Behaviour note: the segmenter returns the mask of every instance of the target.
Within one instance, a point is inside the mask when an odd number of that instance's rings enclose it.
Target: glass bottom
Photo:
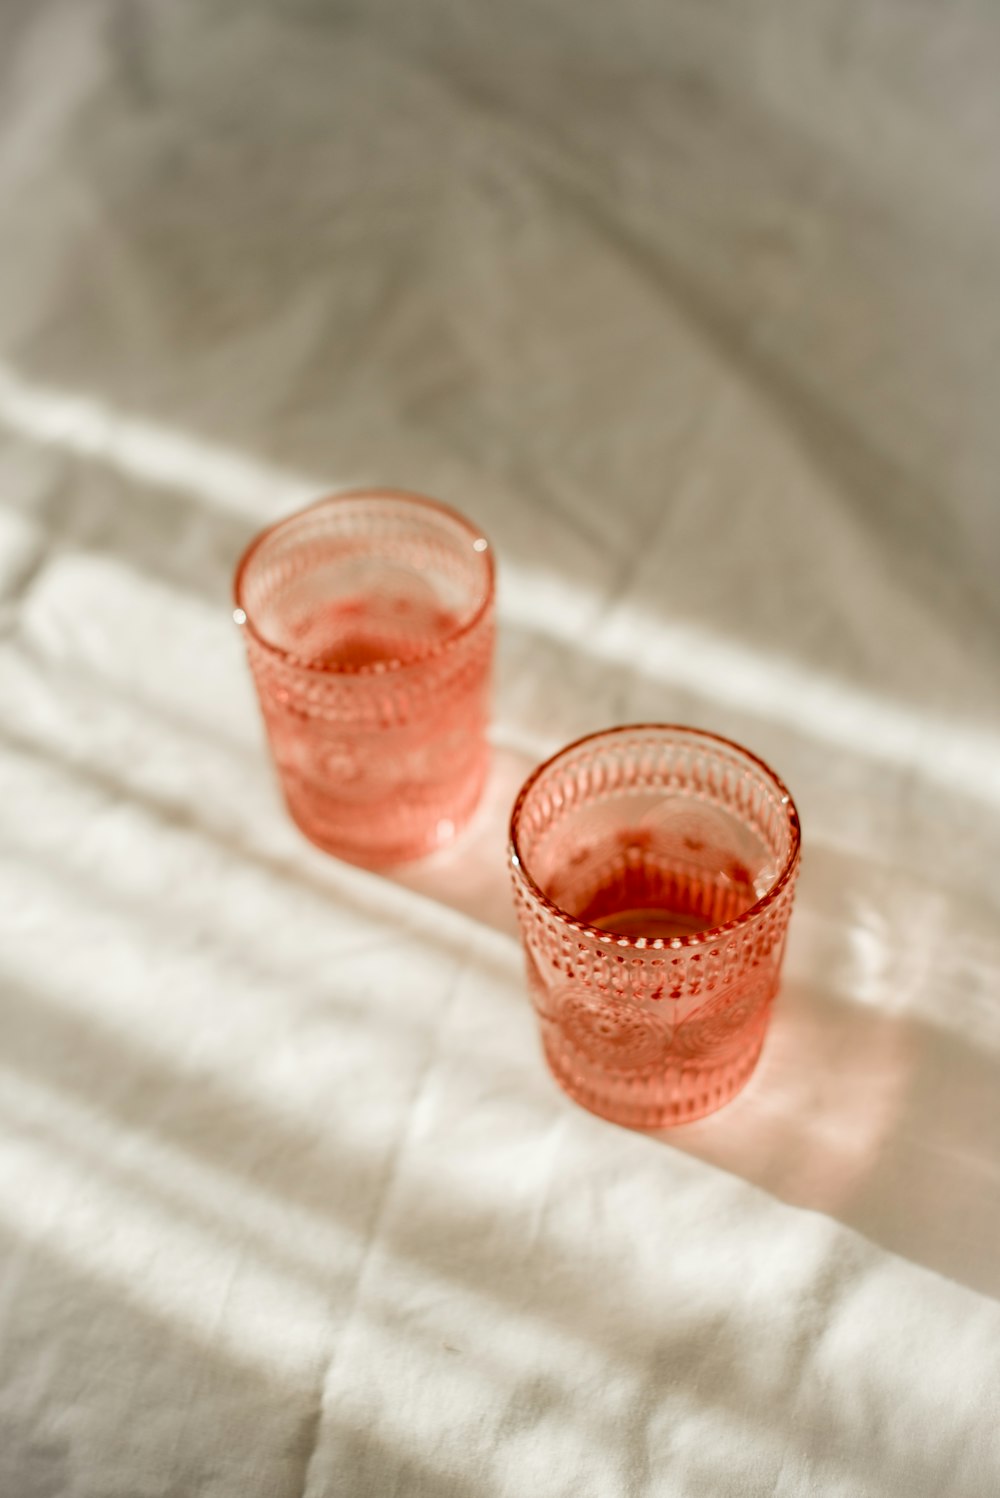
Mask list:
[[[386,801],[353,801],[322,790],[310,781],[285,773],[282,778],[285,799],[290,815],[303,834],[321,850],[342,860],[375,870],[415,860],[449,844],[470,821],[480,801],[489,766],[488,754],[484,753],[458,786],[401,789],[395,786]]]
[[[655,1130],[694,1122],[722,1108],[742,1090],[754,1072],[762,1050],[764,1033],[758,1033],[744,1051],[717,1064],[667,1062],[652,1075],[640,1077],[619,1077],[597,1073],[583,1064],[560,1030],[543,1024],[542,1042],[545,1059],[557,1083],[576,1102],[591,1112],[620,1125],[639,1130]]]

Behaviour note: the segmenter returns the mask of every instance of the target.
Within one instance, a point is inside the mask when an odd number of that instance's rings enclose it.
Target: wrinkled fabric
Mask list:
[[[301,4],[21,0],[0,17],[0,1486],[2,1498],[631,1498],[986,1497],[1000,1491],[1000,895],[999,603],[1000,343],[1000,25],[990,4],[725,4]],[[526,768],[563,741],[612,722],[689,721],[739,739],[773,764],[797,796],[805,860],[778,1008],[757,1075],[718,1116],[658,1137],[632,1134],[588,1115],[559,1094],[540,1057],[504,880],[505,815]],[[501,579],[493,777],[476,823],[454,849],[383,879],[324,858],[289,826],[272,777],[228,596],[233,561],[256,527],[328,488],[368,481],[423,489],[474,515],[496,545]]]

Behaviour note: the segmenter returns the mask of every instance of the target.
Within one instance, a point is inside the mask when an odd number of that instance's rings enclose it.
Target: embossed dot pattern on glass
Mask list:
[[[799,822],[790,794],[767,766],[733,742],[696,730],[664,724],[615,728],[571,744],[532,773],[514,805],[509,852],[515,903],[524,946],[529,985],[549,1066],[564,1089],[586,1108],[628,1126],[656,1128],[693,1120],[721,1107],[746,1083],[759,1057],[777,987],[799,861]]]
[[[241,626],[275,763],[290,813],[307,837],[326,851],[368,866],[385,866],[419,856],[450,840],[475,811],[488,769],[487,725],[494,636],[494,572],[491,547],[467,519],[430,499],[383,489],[333,496],[281,521],[255,538],[237,566],[234,617]]]

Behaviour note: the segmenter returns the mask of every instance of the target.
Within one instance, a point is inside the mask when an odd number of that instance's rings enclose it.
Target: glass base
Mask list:
[[[447,795],[408,804],[398,795],[388,803],[354,804],[316,791],[312,786],[296,785],[292,777],[286,777],[284,787],[287,807],[294,822],[310,842],[333,857],[370,869],[385,869],[421,858],[450,844],[472,819],[480,801],[488,770],[488,757],[484,755],[482,763],[457,792],[452,787]]]
[[[650,1076],[637,1077],[602,1075],[581,1066],[558,1033],[548,1037],[543,1026],[542,1047],[548,1067],[563,1090],[580,1105],[600,1116],[625,1127],[649,1131],[690,1123],[711,1114],[730,1102],[746,1085],[755,1069],[762,1050],[763,1034],[757,1036],[749,1048],[717,1065],[670,1063]]]

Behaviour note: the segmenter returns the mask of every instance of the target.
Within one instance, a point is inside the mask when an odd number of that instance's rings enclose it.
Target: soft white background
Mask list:
[[[0,1486],[2,1498],[869,1498],[988,1498],[1000,1491],[1000,604],[1000,90],[1000,21],[992,0],[798,0],[500,4],[5,0],[0,26]],[[781,1000],[758,1076],[728,1111],[663,1140],[626,1133],[574,1109],[544,1074],[511,930],[502,857],[504,817],[519,776],[540,753],[591,727],[649,717],[694,722],[738,737],[775,764],[800,801],[807,851]],[[258,524],[329,486],[369,480],[424,489],[468,510],[495,541],[502,574],[495,777],[478,823],[460,849],[391,881],[344,868],[305,845],[282,815],[227,598],[233,559]]]

